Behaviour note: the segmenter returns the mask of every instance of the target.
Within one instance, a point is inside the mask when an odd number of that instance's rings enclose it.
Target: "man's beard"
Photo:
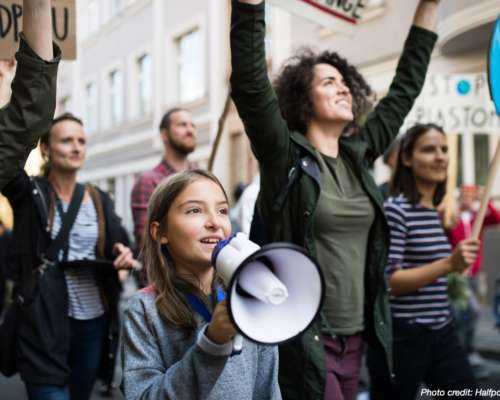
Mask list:
[[[186,156],[194,151],[196,146],[196,143],[192,145],[188,145],[181,141],[178,141],[171,137],[170,136],[169,141],[170,147],[175,151]]]

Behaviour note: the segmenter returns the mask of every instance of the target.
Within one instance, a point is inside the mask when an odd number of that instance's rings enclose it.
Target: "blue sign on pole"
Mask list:
[[[496,109],[497,114],[500,115],[500,16],[496,22],[493,32],[491,40],[488,62],[488,73],[490,93]]]

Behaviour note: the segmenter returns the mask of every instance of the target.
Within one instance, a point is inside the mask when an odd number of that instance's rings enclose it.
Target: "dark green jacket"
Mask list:
[[[315,253],[312,222],[320,190],[320,172],[314,149],[302,134],[289,131],[286,121],[282,118],[276,96],[268,79],[264,46],[265,27],[264,16],[264,3],[257,6],[242,4],[233,0],[231,28],[232,74],[231,78],[232,96],[251,142],[253,151],[259,162],[261,174],[261,188],[258,203],[258,210],[264,222],[266,235],[268,241],[288,241],[303,246],[314,257]],[[437,37],[434,33],[417,27],[412,27],[388,95],[382,99],[368,118],[359,134],[342,137],[340,141],[340,154],[349,163],[375,208],[375,220],[370,230],[365,277],[365,337],[373,346],[382,346],[386,353],[389,366],[392,367],[392,339],[391,318],[388,302],[388,287],[384,271],[386,264],[389,242],[388,230],[383,212],[383,199],[369,171],[375,159],[384,152],[397,134],[422,87],[433,47]],[[299,338],[280,347],[280,384],[285,399],[323,399],[326,373],[322,340],[319,320]]]
[[[6,184],[18,174],[19,168],[23,168],[30,151],[35,147],[41,135],[47,132],[53,118],[56,104],[56,86],[57,70],[60,58],[60,49],[54,44],[54,52],[55,58],[49,62],[44,61],[31,49],[21,36],[20,47],[16,54],[17,64],[16,74],[12,84],[12,96],[8,105],[0,110],[0,191],[4,188]]]

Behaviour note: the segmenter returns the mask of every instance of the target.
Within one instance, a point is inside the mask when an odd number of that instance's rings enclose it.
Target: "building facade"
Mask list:
[[[204,167],[210,155],[228,90],[229,66],[229,25],[230,1],[188,0],[177,2],[170,0],[77,0],[78,32],[78,60],[63,63],[59,77],[58,112],[70,111],[83,117],[89,137],[87,160],[80,179],[96,183],[113,194],[119,214],[123,216],[126,226],[131,229],[130,193],[135,177],[158,162],[163,152],[157,126],[164,111],[172,106],[181,106],[191,110],[199,130],[199,145],[191,159]],[[270,74],[275,75],[285,59],[304,46],[317,50],[334,49],[358,67],[381,98],[387,92],[417,1],[367,0],[365,17],[352,36],[341,35],[277,8],[269,7],[267,48]],[[500,11],[500,4],[495,0],[456,0],[442,3],[439,27],[440,38],[430,66],[430,75],[463,74],[479,74],[485,71],[489,34]],[[249,182],[258,169],[240,121],[233,106],[228,115],[213,170],[229,190],[239,182]],[[495,148],[500,133],[473,127],[460,126],[454,133],[458,139],[458,183],[484,183],[488,162]],[[378,162],[374,171],[376,181],[387,179],[387,170]],[[422,105],[432,108],[437,105],[431,98],[424,98]],[[500,195],[500,176],[495,184],[495,195]],[[498,123],[497,116],[491,116],[493,128]]]

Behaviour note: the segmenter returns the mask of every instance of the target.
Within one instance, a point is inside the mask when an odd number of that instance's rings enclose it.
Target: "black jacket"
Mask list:
[[[16,74],[12,83],[12,95],[8,104],[0,110],[0,191],[16,174],[18,168],[23,167],[30,152],[36,145],[40,136],[47,132],[51,124],[56,104],[56,94],[57,70],[61,55],[59,47],[54,44],[54,59],[50,61],[44,61],[32,50],[21,35],[19,50],[15,55],[18,63]]]
[[[38,268],[51,241],[50,232],[50,216],[53,208],[50,183],[43,177],[29,177],[21,169],[18,174],[2,191],[9,201],[14,211],[14,254],[16,289],[17,293],[21,293],[25,301],[18,336],[18,358],[17,367],[24,381],[37,384],[63,385],[67,383],[70,373],[67,359],[70,343],[67,288],[64,273],[58,266],[51,266],[39,277]],[[128,244],[128,238],[119,218],[114,211],[114,205],[107,194],[93,187],[88,187],[96,207],[100,233],[96,253],[98,257],[110,260],[114,258],[112,251],[113,245],[118,242]],[[120,288],[117,274],[114,270],[112,274],[98,275],[98,282],[103,292],[110,318],[109,331],[112,341],[116,343],[118,328],[117,310]],[[114,352],[108,348],[103,353],[107,355]],[[113,360],[106,359],[112,363],[108,368],[113,368]]]

